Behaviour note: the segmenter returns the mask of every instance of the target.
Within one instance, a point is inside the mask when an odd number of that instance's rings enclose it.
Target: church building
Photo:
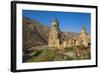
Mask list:
[[[55,18],[53,22],[52,21],[52,25],[49,35],[49,43],[48,43],[50,48],[51,47],[52,47],[60,49],[63,48],[67,47],[67,45],[63,38],[64,37],[60,37],[62,36],[59,31],[60,31],[59,28],[59,23],[57,19]]]
[[[55,18],[52,23],[52,25],[51,29],[49,33],[48,46],[53,48],[62,49],[69,47],[77,46],[81,45],[88,46],[90,42],[90,37],[87,32],[85,26],[83,27],[82,28],[81,32],[79,33],[79,37],[75,38],[74,37],[67,40],[64,39],[67,38],[62,36],[66,36],[62,33],[61,32],[59,28],[59,23],[57,19],[58,18]]]

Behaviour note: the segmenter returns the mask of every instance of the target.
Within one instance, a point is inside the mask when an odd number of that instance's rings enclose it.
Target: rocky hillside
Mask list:
[[[67,37],[67,39],[73,38],[73,37],[77,38],[79,35],[79,33],[73,32],[63,32]]]
[[[39,22],[35,20],[31,19],[27,17],[23,17],[23,48],[25,49],[36,46],[42,45],[46,45],[48,42],[48,33],[50,28],[46,26],[45,26]]]

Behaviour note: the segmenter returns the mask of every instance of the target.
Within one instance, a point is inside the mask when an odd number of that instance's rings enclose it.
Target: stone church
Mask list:
[[[61,32],[59,28],[59,23],[57,19],[58,18],[55,18],[52,23],[52,25],[51,29],[49,33],[48,46],[53,48],[62,49],[69,47],[77,46],[81,45],[88,46],[90,43],[90,37],[87,32],[85,26],[83,27],[82,28],[81,32],[80,32],[78,37],[74,37],[66,40],[66,35],[63,35],[65,34]]]

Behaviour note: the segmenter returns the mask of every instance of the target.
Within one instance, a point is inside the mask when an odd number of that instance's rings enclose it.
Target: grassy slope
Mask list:
[[[85,49],[81,50],[79,51],[81,51],[77,57],[76,50],[76,49],[72,47],[73,48],[67,48],[61,51],[62,50],[58,51],[60,50],[54,50],[46,49],[38,51],[34,50],[32,51],[33,55],[30,59],[26,60],[26,62],[40,62],[53,61],[60,61],[73,60],[79,60],[90,59],[90,49],[89,48],[84,50]],[[70,53],[72,55],[67,55],[66,53]]]

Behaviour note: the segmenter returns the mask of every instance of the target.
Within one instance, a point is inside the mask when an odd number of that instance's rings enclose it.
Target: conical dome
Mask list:
[[[86,33],[86,26],[84,24],[82,27],[82,32],[85,33]]]
[[[54,18],[52,25],[59,28],[59,23],[57,18]]]
[[[56,18],[54,18],[53,22],[57,23],[58,25],[59,23],[57,18]]]
[[[83,25],[82,30],[85,30],[86,32],[86,28],[85,25]]]

